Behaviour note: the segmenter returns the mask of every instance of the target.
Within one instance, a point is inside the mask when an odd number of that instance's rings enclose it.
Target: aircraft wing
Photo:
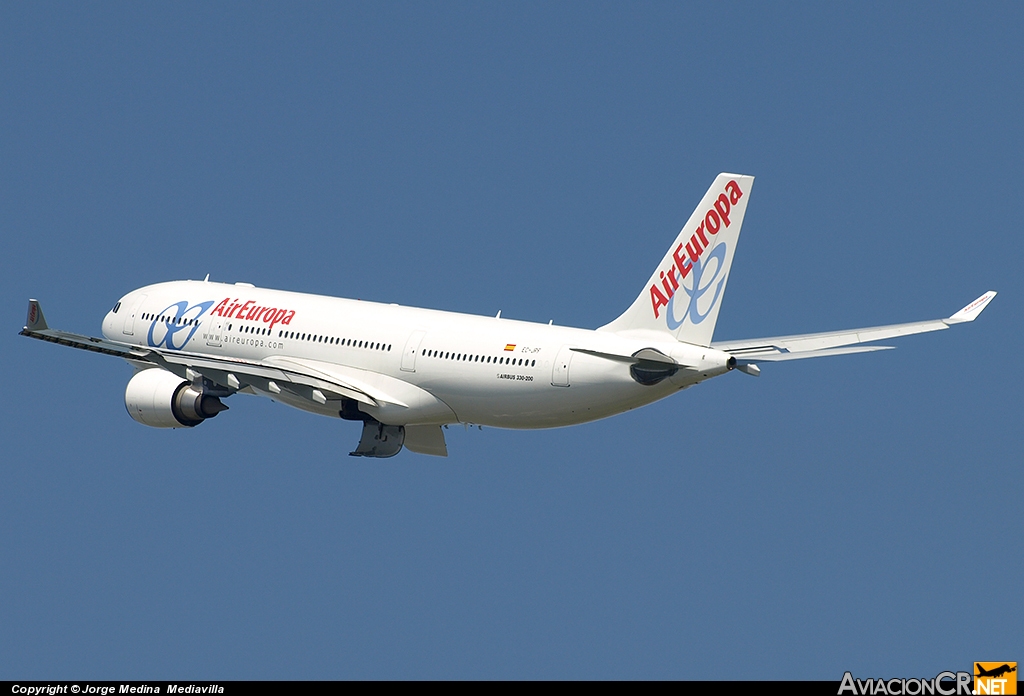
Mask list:
[[[43,315],[38,301],[31,299],[29,303],[26,324],[20,333],[21,335],[58,344],[129,359],[144,359],[149,351],[140,347],[117,343],[105,339],[97,338],[51,329],[47,324]]]
[[[403,404],[363,385],[355,385],[341,375],[315,369],[297,360],[283,361],[279,364],[195,354],[186,352],[139,346],[52,329],[47,325],[38,301],[30,299],[26,324],[20,333],[25,336],[58,344],[119,357],[138,363],[151,363],[190,381],[200,375],[230,393],[242,390],[251,385],[272,393],[276,390],[284,389],[310,400],[323,404],[327,399],[350,398],[371,406],[378,406],[380,400]]]
[[[915,334],[947,329],[952,325],[973,321],[996,295],[996,291],[989,291],[948,318],[928,321],[807,334],[732,341],[714,342],[711,347],[729,353],[735,357],[740,365],[828,356],[890,349],[890,346],[861,346],[860,344]]]

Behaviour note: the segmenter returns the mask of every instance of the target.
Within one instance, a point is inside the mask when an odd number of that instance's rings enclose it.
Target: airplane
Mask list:
[[[989,677],[998,678],[1008,673],[1016,671],[1016,666],[1011,667],[1009,664],[1002,664],[1001,666],[988,670],[981,667],[979,663],[975,663],[977,672],[976,677]]]
[[[191,428],[229,408],[222,400],[238,393],[263,396],[312,413],[364,424],[354,456],[389,458],[405,448],[413,452],[447,457],[443,427],[457,423],[519,429],[548,428],[584,423],[634,409],[733,370],[757,377],[763,363],[883,350],[891,347],[860,344],[947,328],[976,319],[996,294],[991,290],[946,319],[801,335],[714,342],[713,336],[754,177],[722,173],[714,181],[631,306],[613,321],[593,330],[490,317],[260,288],[250,284],[184,280],[142,286],[120,298],[102,320],[102,339],[50,329],[37,300],[30,300],[27,321],[20,335],[125,359],[135,370],[125,391],[125,405],[133,420],[154,428]]]

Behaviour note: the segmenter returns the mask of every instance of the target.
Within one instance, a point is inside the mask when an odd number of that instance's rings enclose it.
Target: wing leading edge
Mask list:
[[[846,354],[891,349],[891,346],[865,346],[857,345],[891,338],[948,329],[952,325],[973,321],[996,295],[996,291],[989,291],[948,318],[918,322],[817,333],[732,341],[714,342],[711,347],[731,354],[743,365]]]
[[[405,405],[397,399],[391,399],[381,391],[351,384],[337,374],[325,374],[297,361],[276,365],[231,358],[225,358],[143,347],[52,329],[47,325],[38,301],[33,299],[29,303],[27,319],[20,335],[66,346],[119,357],[137,363],[147,363],[160,367],[188,380],[199,374],[231,393],[243,389],[245,385],[254,384],[265,390],[273,392],[276,386],[295,389],[297,395],[322,403],[328,399],[346,397],[371,406],[378,406],[381,401]]]

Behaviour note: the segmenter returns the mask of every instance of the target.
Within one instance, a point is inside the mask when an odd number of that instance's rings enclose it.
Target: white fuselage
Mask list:
[[[636,332],[627,335],[409,307],[210,282],[178,281],[148,286],[127,294],[102,322],[105,338],[142,347],[160,347],[189,355],[238,360],[262,366],[300,364],[366,387],[366,392],[384,394],[378,406],[360,404],[360,409],[384,423],[395,425],[469,423],[511,428],[547,428],[586,422],[630,410],[727,371],[727,353],[679,342],[669,334]],[[688,367],[654,385],[642,385],[631,377],[629,363],[570,349],[579,348],[612,356],[630,356],[643,348],[652,348]],[[340,401],[313,401],[301,390],[259,380],[241,388],[306,410],[338,418]]]

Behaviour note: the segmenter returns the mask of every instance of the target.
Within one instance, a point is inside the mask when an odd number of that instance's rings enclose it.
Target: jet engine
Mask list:
[[[141,370],[128,383],[125,394],[125,403],[127,411],[134,420],[145,425],[158,428],[171,428],[192,427],[228,408],[218,397],[208,395],[193,388],[192,384],[169,372],[158,368]]]

